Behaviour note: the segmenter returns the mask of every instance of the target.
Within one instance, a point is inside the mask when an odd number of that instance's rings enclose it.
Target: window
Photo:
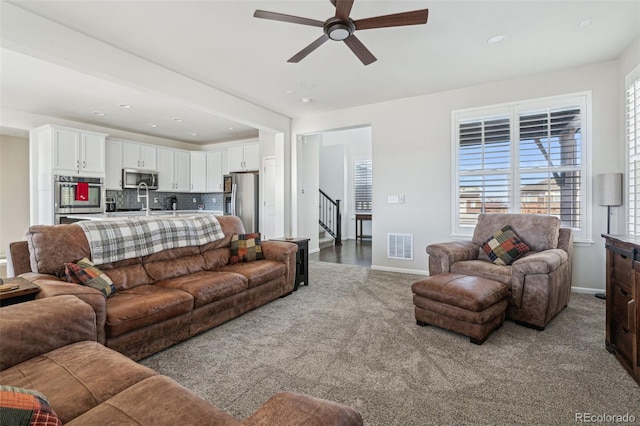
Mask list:
[[[370,212],[372,209],[372,160],[354,160],[354,208],[355,212]]]
[[[586,213],[587,173],[586,150],[587,108],[588,94],[580,96],[531,101],[464,111],[453,111],[455,175],[454,180],[456,187],[454,234],[467,235],[471,233],[480,213],[504,213],[511,212],[545,214],[560,217],[563,227],[573,228],[576,232],[576,239],[588,240],[589,236]]]
[[[640,65],[630,74],[626,77],[626,111],[625,122],[627,147],[628,151],[627,160],[627,187],[628,213],[627,232],[631,235],[640,235]]]

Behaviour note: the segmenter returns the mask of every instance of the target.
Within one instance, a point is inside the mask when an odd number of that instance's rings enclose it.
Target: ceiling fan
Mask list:
[[[366,66],[378,60],[374,56],[354,34],[355,30],[360,30],[389,27],[426,24],[428,16],[428,9],[424,9],[356,20],[350,18],[350,13],[355,0],[329,0],[336,8],[335,16],[323,21],[260,10],[256,10],[253,16],[259,18],[312,26],[323,28],[324,34],[288,60],[288,62],[297,63],[330,39],[336,41],[343,41],[361,61]]]

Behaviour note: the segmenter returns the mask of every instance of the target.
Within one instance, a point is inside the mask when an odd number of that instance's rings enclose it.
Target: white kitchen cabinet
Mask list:
[[[157,148],[146,144],[132,143],[127,142],[123,144],[123,168],[134,169],[153,170],[157,170]]]
[[[158,177],[159,185],[158,190],[168,192],[188,192],[190,184],[190,153],[186,151],[162,148],[158,148],[157,153],[158,165]]]
[[[230,172],[259,170],[259,143],[250,144],[234,147],[230,147],[228,150],[228,164]]]
[[[55,220],[54,181],[54,175],[65,175],[101,178],[105,178],[105,144],[106,134],[54,125],[44,125],[31,130],[29,138],[29,149],[32,154],[30,160],[30,224],[53,225]]]
[[[188,192],[190,184],[190,153],[187,151],[181,151],[177,150],[175,153],[175,174],[176,190],[182,192]]]
[[[190,152],[190,192],[206,192],[207,188],[207,152]]]
[[[207,152],[206,155],[207,178],[206,187],[206,192],[223,192],[223,152]]]
[[[103,175],[105,171],[105,141],[106,135],[101,133],[87,132],[74,129],[54,126],[47,126],[53,143],[53,168],[56,174],[83,174],[94,177],[97,173]]]
[[[123,143],[115,140],[106,140],[105,145],[105,161],[106,165],[105,170],[105,190],[122,190],[123,147]]]

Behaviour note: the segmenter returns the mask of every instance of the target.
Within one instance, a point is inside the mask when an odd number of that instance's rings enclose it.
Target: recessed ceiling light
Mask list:
[[[132,105],[126,104],[120,103],[122,104],[117,105],[122,108],[128,109],[132,108]]]
[[[289,90],[285,90],[285,94],[290,95],[294,94],[296,92],[292,89],[287,89]]]
[[[316,84],[312,82],[303,82],[302,84],[301,82],[301,87],[307,89],[312,89],[316,87]]]
[[[311,103],[312,101],[312,99],[305,97],[301,99],[302,103]]]
[[[174,120],[172,121],[181,122],[185,121],[183,119],[178,117],[171,118]]]
[[[195,132],[189,132],[188,134],[192,136],[196,136],[199,135]]]
[[[94,115],[104,116],[108,115],[104,112],[100,111],[98,111],[97,110],[92,112]]]
[[[580,28],[584,28],[588,27],[591,23],[591,19],[589,18],[587,18],[580,21],[578,27]]]
[[[507,38],[506,35],[502,34],[501,34],[490,37],[487,41],[487,43],[492,44],[494,44],[499,43],[503,41]]]
[[[232,130],[236,129],[235,128],[231,126],[227,126],[226,129],[231,131]]]
[[[148,123],[147,126],[152,128],[156,128],[159,126],[156,124],[152,123]]]

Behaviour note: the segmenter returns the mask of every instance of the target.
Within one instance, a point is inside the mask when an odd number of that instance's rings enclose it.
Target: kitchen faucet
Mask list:
[[[137,191],[137,201],[140,202],[142,197],[146,198],[146,204],[147,204],[146,208],[144,207],[140,209],[142,210],[146,210],[146,216],[150,216],[149,201],[149,192],[147,184],[145,182],[141,182],[138,184]],[[140,188],[143,186],[146,191],[146,195],[140,195]]]

